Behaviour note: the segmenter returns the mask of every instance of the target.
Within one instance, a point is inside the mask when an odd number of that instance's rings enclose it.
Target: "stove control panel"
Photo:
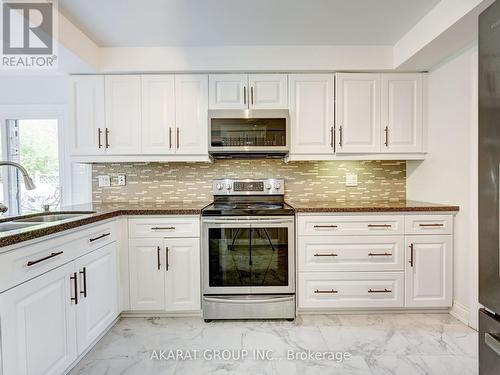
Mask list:
[[[213,181],[213,194],[216,195],[284,195],[284,179],[219,179]]]

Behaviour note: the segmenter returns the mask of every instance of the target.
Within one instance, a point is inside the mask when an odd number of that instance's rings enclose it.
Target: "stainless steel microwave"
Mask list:
[[[210,154],[215,157],[249,157],[253,156],[282,157],[288,154],[290,141],[289,137],[290,133],[289,128],[289,110],[248,110],[213,110],[209,111],[209,142],[208,149]]]

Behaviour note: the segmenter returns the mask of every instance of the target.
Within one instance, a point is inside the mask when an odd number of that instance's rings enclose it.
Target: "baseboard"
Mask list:
[[[163,318],[182,317],[200,317],[201,319],[202,313],[200,309],[195,311],[181,312],[168,312],[170,313],[160,311],[156,312],[144,311],[123,311],[120,315],[120,317],[127,318],[152,318],[159,317]]]
[[[386,308],[354,309],[349,309],[316,309],[298,310],[297,313],[298,316],[303,315],[355,315],[378,314],[412,314],[416,313],[425,314],[446,314],[450,313],[450,309],[446,308],[403,308],[399,309],[395,308]]]
[[[467,325],[469,325],[469,309],[464,305],[456,301],[454,301],[451,309],[450,312],[451,315],[462,322]]]

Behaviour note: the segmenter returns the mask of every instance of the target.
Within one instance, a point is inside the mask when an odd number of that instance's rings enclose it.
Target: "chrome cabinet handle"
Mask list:
[[[110,132],[108,128],[105,128],[105,147],[108,148],[110,147],[109,138],[109,136]]]
[[[94,238],[90,238],[89,241],[89,242],[93,242],[106,237],[110,235],[112,233],[106,233],[104,234],[103,234],[99,236]]]
[[[176,148],[179,149],[180,145],[180,129],[178,128],[176,128]]]
[[[384,288],[383,290],[370,289],[369,288],[368,293],[392,293],[392,290],[391,290]]]
[[[27,262],[27,266],[29,267],[34,265],[52,258],[60,255],[63,254],[63,251],[58,251],[60,252],[53,252],[49,255],[45,257],[38,259],[34,261],[29,261]]]
[[[254,88],[252,85],[250,89],[251,95],[251,103],[253,106],[254,102]]]
[[[420,227],[444,227],[444,224],[436,223],[434,224],[419,224]]]
[[[314,228],[338,228],[338,226],[336,225],[314,225]]]
[[[314,256],[317,257],[336,257],[339,255],[335,253],[315,253]]]
[[[392,256],[392,253],[386,253],[388,252],[382,253],[371,253],[371,252],[367,255],[370,256]]]
[[[170,270],[169,269],[169,249],[170,248],[166,247],[166,271]]]
[[[389,129],[387,125],[384,130],[385,138],[384,145],[387,147],[389,147],[389,142],[388,137]]]
[[[499,355],[500,355],[500,337],[496,335],[488,333],[485,333],[484,341],[487,346]]]
[[[246,86],[244,86],[243,89],[244,90],[243,95],[244,95],[243,97],[244,101],[243,99],[243,104],[247,104],[247,100],[246,96],[247,98]]]
[[[333,150],[334,146],[334,127],[332,126],[330,130],[330,132],[331,140],[330,145]]]
[[[101,128],[98,128],[98,148],[101,149],[102,147],[101,138],[102,132]]]
[[[313,292],[316,294],[337,294],[338,292],[338,291],[333,289],[329,290],[321,290],[317,289]]]
[[[86,267],[83,267],[83,270],[79,272],[83,277],[83,291],[80,291],[80,294],[83,294],[84,298],[87,298],[87,290],[86,273]]]
[[[173,148],[172,147],[172,129],[173,128],[169,127],[169,149]]]
[[[177,228],[173,227],[152,227],[151,230],[174,230]]]
[[[391,228],[392,226],[393,225],[387,224],[367,224],[368,228]]]
[[[157,246],[157,267],[159,271],[161,268],[160,253],[160,246]]]
[[[410,267],[414,267],[414,245],[413,243],[409,245],[410,249],[410,259],[409,261]]]
[[[342,147],[343,145],[343,127],[341,126],[339,126],[339,146]]]
[[[72,297],[71,296],[70,301],[74,301],[76,306],[78,303],[78,292],[77,277],[77,273],[75,272],[74,271],[73,276],[70,277],[70,284],[71,286],[71,281],[74,281],[74,290],[73,288],[74,293],[74,297]]]

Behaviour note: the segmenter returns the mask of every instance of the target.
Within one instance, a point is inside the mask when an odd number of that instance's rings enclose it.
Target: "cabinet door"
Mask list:
[[[71,155],[95,155],[101,153],[105,150],[104,140],[105,120],[104,76],[74,76],[71,81],[71,110],[73,123],[71,127],[70,136]]]
[[[206,75],[176,75],[175,80],[176,112],[176,123],[175,146],[177,154],[190,155],[208,155],[208,97],[208,79]]]
[[[293,74],[289,76],[290,92],[289,102],[290,106],[291,138],[291,154],[333,155],[333,105],[334,101],[333,96],[333,74]]]
[[[108,142],[106,146],[107,152],[111,154],[120,154],[131,155],[140,153],[141,139],[141,77],[132,75],[105,76],[106,117],[106,127],[108,134],[104,137]]]
[[[423,124],[423,107],[422,74],[382,74],[382,95],[381,99],[382,105],[381,115],[382,135],[382,151],[399,153],[422,152]]]
[[[249,105],[251,109],[288,109],[287,80],[287,74],[249,74],[249,81],[250,92]]]
[[[76,263],[76,269],[79,273],[79,295],[80,299],[77,310],[77,330],[78,352],[80,354],[86,350],[90,344],[96,340],[99,336],[116,318],[118,314],[117,261],[117,256],[116,243],[113,242],[80,258]]]
[[[144,75],[141,77],[142,83],[142,154],[169,154],[175,152],[175,80],[174,75]]]
[[[129,242],[130,292],[130,297],[131,309],[143,311],[152,310],[164,310],[165,306],[165,255],[162,245],[162,239],[134,239]]]
[[[248,76],[245,74],[217,74],[209,76],[209,105],[210,109],[247,109],[249,101],[248,82]]]
[[[336,121],[337,142],[336,153],[376,153],[380,152],[381,139],[380,126],[380,109],[381,103],[380,74],[367,74],[363,73],[355,74],[348,74],[342,73],[336,75],[336,109],[335,113]]]
[[[69,280],[74,271],[74,264],[70,263],[20,285],[0,295],[1,336],[3,368],[3,375],[61,375],[65,370],[77,357],[75,317],[76,311],[74,303],[70,299],[74,294],[74,280]]]
[[[431,235],[429,236],[412,236],[406,237],[407,262],[406,263],[406,289],[405,298],[407,307],[450,307],[452,304],[452,272],[453,268],[452,251],[452,236],[445,236]]]
[[[187,238],[185,239],[169,239],[164,241],[166,278],[166,285],[165,294],[167,311],[179,311],[200,310],[201,293],[200,282],[200,238]]]

